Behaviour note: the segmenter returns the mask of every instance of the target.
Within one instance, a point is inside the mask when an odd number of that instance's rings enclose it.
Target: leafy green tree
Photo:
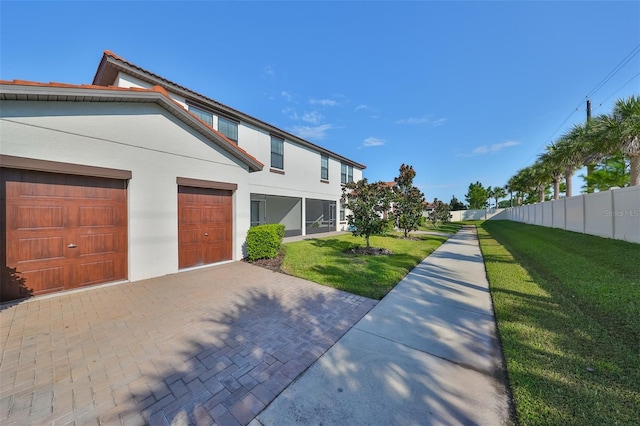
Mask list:
[[[422,214],[424,207],[425,199],[424,195],[418,188],[413,185],[413,180],[416,174],[412,166],[408,165],[402,164],[399,170],[399,176],[394,179],[395,184],[392,188],[394,194],[393,213],[394,217],[399,228],[403,230],[405,239],[409,232],[417,230],[421,222]]]
[[[455,211],[466,210],[467,206],[456,198],[455,195],[452,195],[452,198],[449,204],[451,211]]]
[[[428,214],[428,218],[434,226],[439,222],[445,224],[449,222],[452,217],[450,213],[450,207],[448,204],[441,201],[436,198],[433,203],[435,208]]]
[[[470,209],[483,209],[487,207],[487,201],[489,197],[487,191],[487,189],[483,187],[481,183],[478,180],[476,183],[472,183],[469,185],[468,192],[465,197]]]
[[[507,199],[505,200],[499,201],[498,206],[498,208],[507,208],[512,207],[512,204],[513,200],[511,199]]]
[[[385,213],[390,210],[393,198],[391,190],[384,182],[369,183],[366,178],[359,181],[347,183],[343,187],[342,198],[345,208],[351,212],[347,217],[348,223],[353,229],[352,236],[364,236],[366,241],[366,247],[370,248],[370,236],[374,234],[379,234],[384,232],[390,220]]]
[[[595,166],[594,170],[590,176],[580,175],[586,182],[582,189],[587,190],[587,185],[599,191],[604,191],[614,187],[624,187],[630,184],[630,163],[620,154],[606,158]]]

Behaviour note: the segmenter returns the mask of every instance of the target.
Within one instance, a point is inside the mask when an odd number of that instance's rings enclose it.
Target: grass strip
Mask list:
[[[404,239],[397,235],[371,236],[370,246],[389,250],[394,254],[388,255],[351,254],[350,249],[364,246],[364,239],[347,234],[334,237],[317,238],[284,244],[285,254],[281,268],[286,273],[351,293],[380,300],[411,270],[448,238],[443,236],[413,234],[414,239]]]
[[[477,227],[488,278],[519,423],[527,425],[550,424],[602,425],[637,424],[640,417],[640,329],[638,311],[640,296],[640,245],[508,221],[485,221]]]

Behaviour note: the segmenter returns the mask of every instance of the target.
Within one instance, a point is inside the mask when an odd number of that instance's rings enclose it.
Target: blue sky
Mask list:
[[[640,43],[640,1],[505,2],[241,2],[98,2],[0,2],[0,78],[81,84],[91,82],[103,51],[108,50],[141,67],[368,166],[363,175],[371,181],[392,181],[403,163],[412,165],[417,174],[414,182],[431,202],[435,197],[448,202],[453,194],[462,201],[470,183],[479,181],[485,186],[503,186],[518,169],[530,165],[542,151],[573,124],[584,121],[586,96],[592,101],[594,115],[610,112],[615,99],[640,93],[640,53],[623,66],[617,67]]]

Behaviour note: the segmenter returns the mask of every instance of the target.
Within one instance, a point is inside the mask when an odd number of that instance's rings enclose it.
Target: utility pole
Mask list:
[[[594,192],[592,182],[591,184],[590,178],[592,175],[595,169],[595,163],[591,163],[587,165],[587,193],[592,193]],[[591,119],[591,103],[590,99],[586,100],[587,122],[587,127]]]

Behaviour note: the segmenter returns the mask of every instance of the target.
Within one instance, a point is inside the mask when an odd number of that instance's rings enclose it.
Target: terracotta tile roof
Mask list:
[[[149,89],[132,87],[105,86],[90,84],[73,84],[53,82],[46,83],[14,79],[15,80],[0,80],[0,85],[11,86],[23,86],[45,88],[76,89],[117,92],[126,93],[159,93],[163,98],[165,102],[168,102],[204,126],[218,138],[216,139],[221,139],[229,145],[226,149],[231,149],[236,151],[242,156],[247,158],[253,163],[258,166],[258,171],[265,165],[250,154],[207,123],[183,107],[184,106],[171,98],[165,88],[157,85]]]
[[[86,84],[80,84],[82,85],[55,82],[51,82],[47,83],[30,81],[24,80],[15,79],[13,80],[0,80],[0,84],[9,85],[29,86],[38,87],[47,87],[70,88],[96,89],[101,90],[105,90],[134,91],[141,91],[148,92],[149,89],[130,88],[126,88],[111,86],[102,86]]]

